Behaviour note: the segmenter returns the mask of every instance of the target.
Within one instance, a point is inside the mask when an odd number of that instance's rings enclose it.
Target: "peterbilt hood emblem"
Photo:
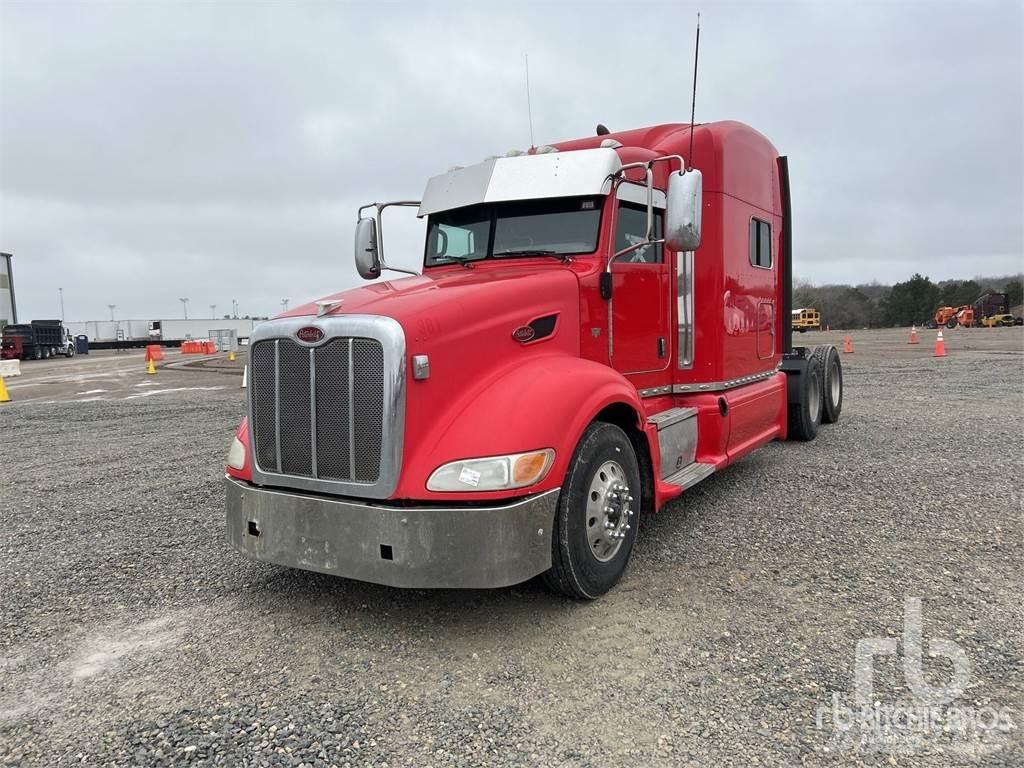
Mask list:
[[[320,328],[313,326],[306,326],[299,329],[296,333],[296,337],[301,341],[307,343],[316,343],[320,341],[324,338],[324,332]]]
[[[533,340],[536,335],[535,329],[528,325],[518,327],[514,330],[512,335],[515,340],[521,343],[525,343]]]

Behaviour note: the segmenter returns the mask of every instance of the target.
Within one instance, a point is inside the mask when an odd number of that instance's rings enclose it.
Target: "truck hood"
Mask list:
[[[547,313],[578,314],[578,280],[573,270],[557,265],[500,265],[488,264],[469,269],[463,268],[439,270],[423,275],[370,284],[331,295],[296,308],[277,317],[316,316],[324,302],[340,302],[323,316],[339,316],[349,314],[383,315],[395,319],[403,326],[410,346],[416,341],[426,342],[439,336],[465,336],[504,323],[507,336],[517,327]]]

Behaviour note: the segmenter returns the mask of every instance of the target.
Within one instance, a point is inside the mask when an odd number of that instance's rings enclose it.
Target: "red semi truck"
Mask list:
[[[735,121],[694,126],[673,124],[595,136],[493,158],[431,178],[421,200],[367,205],[358,212],[355,261],[362,277],[375,278],[388,268],[383,248],[382,213],[391,206],[416,206],[427,225],[422,272],[331,295],[257,326],[250,340],[247,413],[230,448],[226,478],[228,538],[236,549],[258,560],[400,587],[500,587],[542,574],[551,586],[575,598],[595,598],[615,586],[627,564],[643,519],[706,477],[775,439],[812,440],[820,423],[838,420],[843,398],[841,363],[834,347],[793,348],[791,325],[791,222],[787,160],[759,132]]]

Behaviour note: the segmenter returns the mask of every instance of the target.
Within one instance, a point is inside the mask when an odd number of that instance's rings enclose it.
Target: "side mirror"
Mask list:
[[[362,278],[370,280],[381,275],[381,265],[378,251],[376,222],[370,218],[358,219],[355,230],[354,258],[357,271]]]
[[[685,172],[680,171],[670,174],[668,185],[665,230],[665,242],[670,249],[679,252],[687,252],[696,250],[701,240],[702,194],[702,176],[700,171],[691,169]]]

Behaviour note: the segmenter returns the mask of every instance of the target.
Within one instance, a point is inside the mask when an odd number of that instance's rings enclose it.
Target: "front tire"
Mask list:
[[[576,599],[595,599],[610,590],[620,579],[628,564],[638,531],[639,511],[642,507],[640,470],[634,447],[623,430],[613,424],[594,422],[586,429],[575,450],[562,489],[556,511],[552,541],[552,568],[543,575],[548,587]]]

